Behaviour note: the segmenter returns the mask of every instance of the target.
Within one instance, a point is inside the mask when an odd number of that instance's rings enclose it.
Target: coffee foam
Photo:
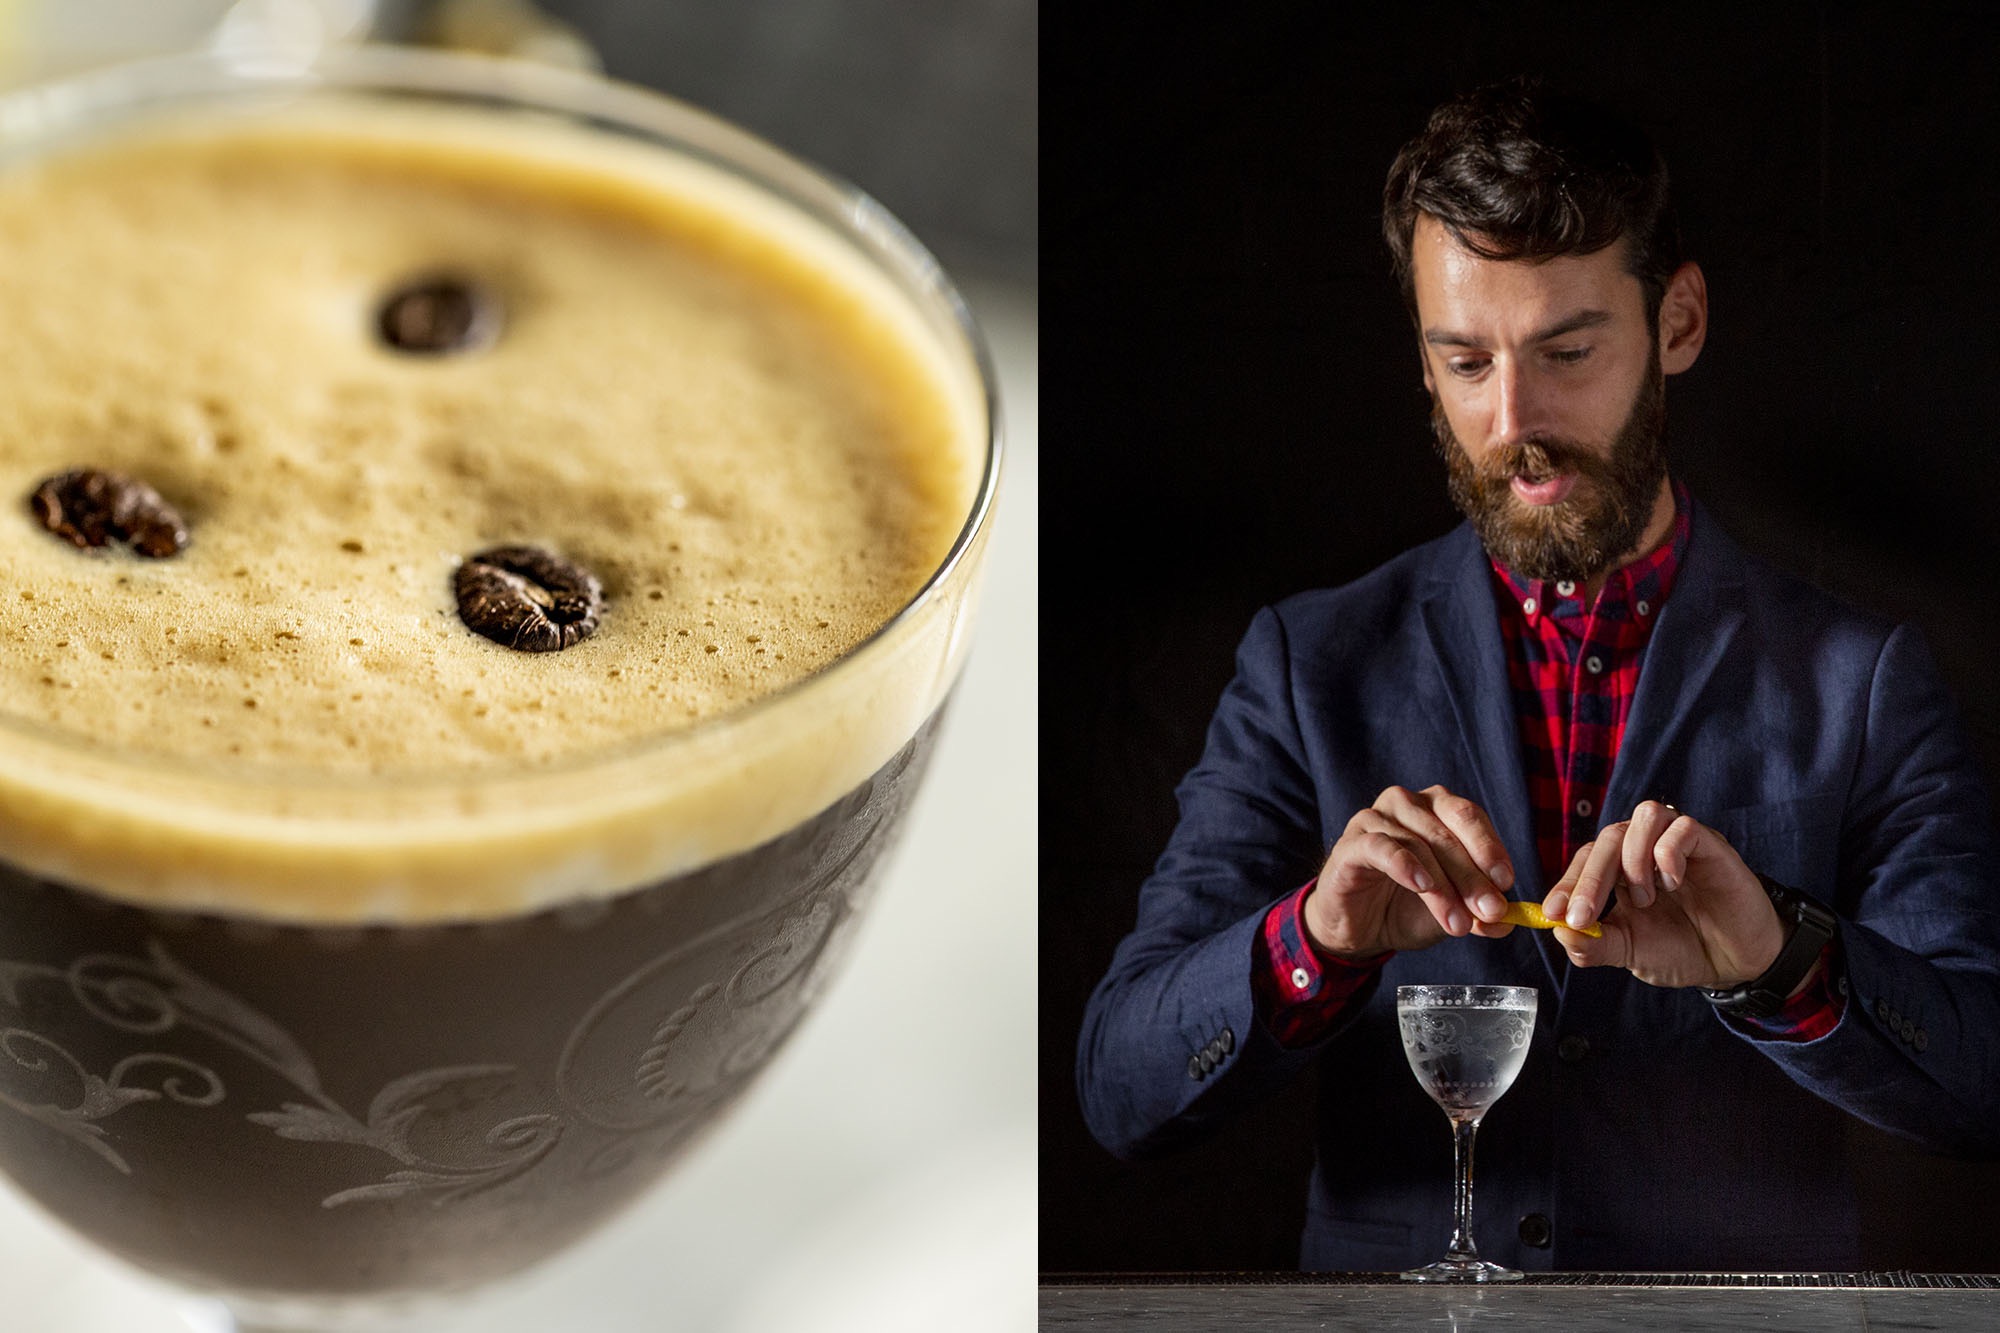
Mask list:
[[[376,107],[331,99],[256,118],[153,124],[1,174],[0,494],[79,464],[124,469],[153,483],[189,518],[194,544],[168,562],[72,550],[40,529],[24,503],[0,515],[0,597],[15,603],[17,630],[0,643],[0,855],[35,871],[143,901],[323,921],[491,916],[637,885],[753,846],[823,807],[879,767],[941,702],[960,657],[977,546],[928,597],[898,617],[947,555],[982,487],[986,424],[976,368],[885,278],[818,223],[723,172],[655,149],[529,117]],[[604,579],[608,605],[595,637],[558,654],[515,654],[460,625],[450,591],[455,563],[483,545],[538,542],[584,563]],[[381,294],[413,274],[443,269],[478,276],[499,294],[506,324],[490,349],[443,359],[398,356],[371,336]]]

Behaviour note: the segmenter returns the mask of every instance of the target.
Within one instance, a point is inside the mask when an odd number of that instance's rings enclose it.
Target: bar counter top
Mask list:
[[[1692,1333],[1753,1328],[1765,1333],[1913,1333],[1921,1331],[2000,1329],[2000,1275],[1889,1273],[1579,1273],[1533,1274],[1516,1283],[1447,1285],[1402,1282],[1395,1274],[1211,1273],[1197,1274],[1044,1274],[1040,1286],[1039,1329],[1145,1330],[1149,1333],[1291,1333],[1295,1330],[1431,1330],[1466,1333],[1472,1330],[1547,1330],[1551,1333],[1650,1333],[1653,1329]]]

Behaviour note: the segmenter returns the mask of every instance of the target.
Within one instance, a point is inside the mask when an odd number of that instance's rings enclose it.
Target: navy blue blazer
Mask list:
[[[1450,1131],[1405,1064],[1394,1018],[1394,986],[1427,981],[1536,985],[1541,1005],[1526,1068],[1480,1129],[1473,1235],[1485,1256],[1524,1269],[1855,1269],[1862,1255],[1844,1125],[1852,1115],[1945,1152],[1993,1157],[2000,1148],[2000,876],[1990,802],[1934,664],[1916,631],[1862,614],[1750,557],[1697,505],[1688,550],[1650,641],[1599,825],[1623,818],[1644,798],[1664,799],[1724,834],[1752,868],[1815,897],[1837,912],[1845,1015],[1829,1036],[1802,1044],[1773,1041],[1717,1015],[1696,990],[1654,989],[1617,968],[1574,969],[1548,932],[1517,930],[1501,941],[1470,937],[1395,956],[1335,1031],[1307,1050],[1280,1049],[1253,1011],[1252,950],[1268,907],[1315,875],[1347,821],[1389,785],[1443,785],[1487,810],[1517,869],[1513,896],[1539,902],[1544,892],[1487,558],[1467,525],[1344,587],[1294,596],[1254,618],[1197,765],[1178,789],[1181,820],[1140,897],[1138,919],[1090,1000],[1077,1054],[1079,1096],[1093,1134],[1115,1154],[1134,1159],[1187,1141],[1310,1067],[1318,1077],[1316,1151],[1301,1258],[1304,1268],[1385,1271],[1435,1260],[1449,1236]]]

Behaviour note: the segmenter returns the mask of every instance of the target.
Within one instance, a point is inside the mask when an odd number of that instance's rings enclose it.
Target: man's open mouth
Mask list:
[[[1567,473],[1555,473],[1539,479],[1518,475],[1511,480],[1511,488],[1515,495],[1525,503],[1536,506],[1554,504],[1566,498],[1575,485],[1576,475]]]

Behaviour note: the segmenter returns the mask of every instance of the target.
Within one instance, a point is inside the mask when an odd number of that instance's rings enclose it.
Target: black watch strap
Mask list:
[[[1759,878],[1787,932],[1785,943],[1771,965],[1758,977],[1730,990],[1701,988],[1703,994],[1718,1011],[1734,1016],[1767,1019],[1780,1011],[1793,990],[1803,980],[1836,930],[1836,917],[1816,901],[1760,874]]]

